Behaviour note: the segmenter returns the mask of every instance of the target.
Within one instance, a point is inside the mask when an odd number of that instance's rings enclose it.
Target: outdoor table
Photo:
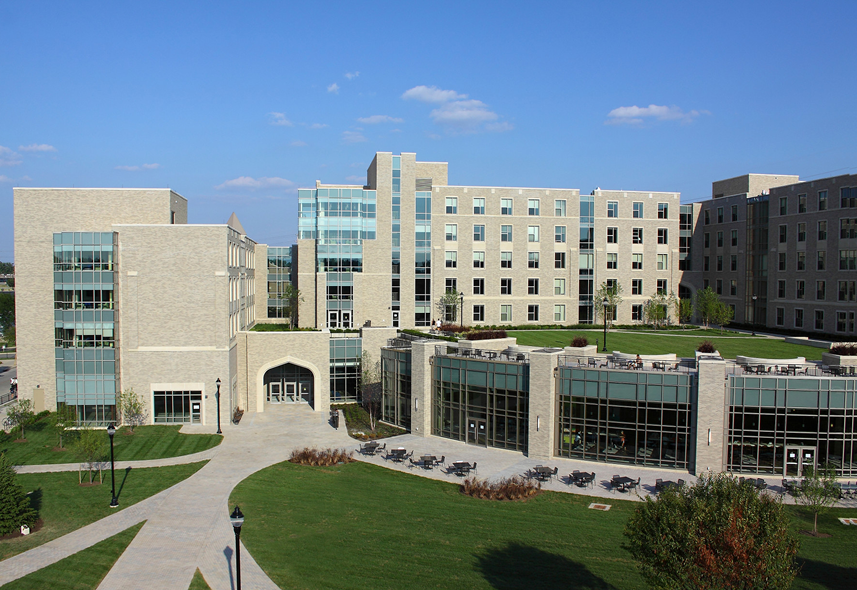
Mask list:
[[[662,361],[655,361],[652,363],[653,369],[658,370],[665,371],[666,369],[666,362]]]
[[[362,451],[368,454],[373,455],[380,445],[380,444],[374,441],[372,441],[363,445],[361,451]]]
[[[498,355],[498,353],[493,351],[487,351],[486,354],[487,358],[490,359],[495,359]]]
[[[449,470],[457,475],[463,475],[469,473],[471,466],[468,462],[460,461],[455,461],[450,465]]]
[[[675,482],[671,480],[661,481],[661,490],[665,490],[671,487],[677,486],[679,485]]]
[[[540,481],[544,481],[549,480],[552,476],[554,472],[552,468],[544,466],[539,465],[532,470],[536,473],[536,478]]]
[[[407,451],[403,448],[390,449],[390,456],[395,462],[399,462],[403,461]]]
[[[430,455],[423,455],[421,458],[422,464],[423,462],[423,467],[428,468],[432,466],[437,460],[436,456]]]
[[[611,480],[611,485],[615,485],[619,487],[623,492],[627,485],[636,481],[632,478],[625,476],[624,476]]]

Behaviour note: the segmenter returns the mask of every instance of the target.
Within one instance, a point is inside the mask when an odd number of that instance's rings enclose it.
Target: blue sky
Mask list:
[[[296,189],[316,182],[362,182],[375,151],[416,152],[419,160],[450,162],[450,184],[614,189],[681,191],[684,202],[709,196],[711,181],[750,172],[798,174],[807,179],[857,172],[855,52],[852,28],[857,19],[857,2],[612,2],[449,2],[93,3],[0,1],[0,260],[12,260],[12,186],[170,187],[188,198],[191,223],[223,223],[234,209],[252,238],[273,245],[290,245],[296,231]]]

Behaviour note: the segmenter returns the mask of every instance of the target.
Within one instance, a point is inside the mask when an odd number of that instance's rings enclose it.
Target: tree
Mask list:
[[[0,329],[4,332],[15,325],[15,296],[11,293],[0,293]]]
[[[696,292],[696,297],[695,308],[706,330],[712,321],[717,312],[717,308],[720,303],[720,298],[709,286],[702,290]]]
[[[120,393],[118,407],[120,414],[120,419],[122,423],[130,427],[130,431],[133,435],[134,427],[144,424],[148,415],[142,400],[138,394],[136,394],[133,389],[127,389]]]
[[[678,298],[676,300],[676,316],[678,319],[679,323],[688,323],[692,318],[694,311],[693,299],[689,298],[682,299]]]
[[[95,470],[101,471],[101,463],[106,459],[107,451],[107,435],[102,431],[87,427],[81,429],[79,438],[75,446],[76,453],[80,459],[89,471],[89,483],[92,483],[92,475]]]
[[[371,354],[367,351],[363,351],[361,361],[361,372],[359,384],[362,402],[364,408],[369,415],[370,424],[370,428],[375,431],[377,419],[381,411],[382,395],[380,361],[373,361]]]
[[[655,500],[648,496],[627,522],[624,534],[627,540],[625,547],[637,562],[638,569],[651,588],[667,590],[745,588],[786,589],[790,587],[798,571],[795,558],[799,543],[789,530],[789,520],[780,499],[758,492],[753,485],[739,483],[725,474],[704,475],[693,485],[665,489]]]
[[[655,328],[667,322],[669,318],[669,311],[670,307],[674,307],[676,299],[674,293],[667,294],[662,291],[658,291],[644,304],[643,311],[645,321],[652,324]]]
[[[3,339],[5,343],[9,346],[15,346],[16,342],[16,327],[12,326],[3,331]]]
[[[799,504],[805,507],[806,511],[812,514],[814,518],[812,535],[818,536],[817,522],[819,514],[825,513],[836,503],[840,496],[840,489],[836,484],[836,470],[828,464],[816,470],[808,467],[803,479],[797,490],[798,495],[796,499]]]
[[[722,335],[723,328],[731,322],[734,317],[734,310],[728,305],[718,300],[717,304],[714,308],[714,312],[711,318],[713,322],[720,326],[720,330]]]
[[[0,275],[5,275],[14,274],[14,263],[6,262],[0,262]]]
[[[453,289],[448,289],[435,303],[436,308],[444,323],[449,322],[453,323],[457,321],[458,315],[457,311],[460,303],[459,294]]]
[[[17,481],[17,475],[13,467],[6,457],[5,453],[0,453],[0,536],[17,531],[21,525],[32,526],[38,521],[38,512],[32,508],[29,498]]]
[[[603,322],[603,302],[605,298],[608,300],[608,322],[611,326],[615,311],[622,302],[623,289],[620,283],[617,281],[610,285],[604,281],[594,295],[594,309],[595,323]]]
[[[299,304],[304,302],[305,299],[301,291],[294,285],[290,283],[285,286],[283,293],[279,297],[287,302],[287,311],[291,327],[298,327],[298,320]]]
[[[59,441],[59,448],[63,448],[63,438],[66,432],[77,424],[77,418],[76,413],[72,407],[64,404],[60,405],[58,403],[57,411],[51,415],[50,422],[52,428],[58,437]]]
[[[29,425],[34,419],[32,400],[28,399],[18,399],[18,401],[11,405],[7,410],[7,417],[13,428],[19,426],[21,429],[21,439],[25,439],[25,427]]]

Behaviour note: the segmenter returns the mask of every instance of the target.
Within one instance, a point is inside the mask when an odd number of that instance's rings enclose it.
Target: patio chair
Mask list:
[[[477,469],[477,465],[475,461],[471,467],[471,470],[475,472]]]
[[[443,456],[438,460],[436,461],[436,465],[438,466],[446,464],[445,463],[445,456]]]
[[[659,478],[657,479],[656,480],[655,485],[656,491],[660,492],[661,491],[663,490],[663,480]]]
[[[628,484],[628,488],[632,490],[637,488],[640,484],[641,478],[638,478],[635,482],[633,481]]]
[[[409,459],[410,466],[420,466],[419,462],[414,461],[412,457],[407,458]]]
[[[615,490],[615,488],[619,487],[618,481],[621,476],[617,475],[613,475],[610,482],[611,486],[611,491]]]
[[[683,487],[685,484],[686,483],[685,480],[681,479],[679,479],[677,483],[679,487]]]
[[[756,485],[757,489],[762,490],[766,489],[767,488],[767,484],[765,480],[761,478],[757,478],[756,481]]]

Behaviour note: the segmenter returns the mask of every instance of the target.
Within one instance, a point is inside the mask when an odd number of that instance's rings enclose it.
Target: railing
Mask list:
[[[633,361],[621,360],[614,360],[612,356],[584,357],[577,355],[558,355],[558,366],[568,368],[608,369],[627,370],[637,370],[647,372],[678,372],[687,373],[696,372],[695,359],[677,359],[673,361],[642,361],[642,367],[638,367]]]
[[[4,405],[8,403],[17,399],[18,397],[17,391],[12,391],[6,394],[0,395],[0,406]]]
[[[387,348],[406,349],[410,349],[412,344],[413,340],[402,338],[391,338],[387,340]]]
[[[460,348],[444,345],[437,345],[435,348],[435,356],[444,356],[457,357],[476,360],[483,360],[507,362],[529,363],[529,354],[524,352],[503,351],[476,349],[464,348]]]

